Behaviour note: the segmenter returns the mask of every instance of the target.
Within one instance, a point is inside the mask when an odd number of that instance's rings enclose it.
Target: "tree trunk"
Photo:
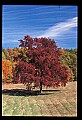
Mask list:
[[[42,93],[42,82],[40,82],[40,93]]]

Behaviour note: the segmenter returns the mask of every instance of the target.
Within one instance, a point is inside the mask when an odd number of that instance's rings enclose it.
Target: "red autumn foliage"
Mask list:
[[[20,81],[19,76],[20,73],[20,77],[23,83],[30,82],[35,82],[36,86],[37,86],[41,83],[46,86],[48,86],[59,87],[60,83],[64,85],[65,87],[67,80],[68,82],[68,75],[69,75],[67,71],[65,66],[61,66],[63,65],[60,63],[59,55],[60,55],[59,51],[60,52],[57,46],[56,45],[55,41],[53,41],[49,38],[34,38],[34,39],[29,36],[25,36],[24,39],[25,40],[18,40],[22,43],[18,46],[23,47],[27,47],[28,49],[27,56],[29,56],[29,60],[28,64],[27,62],[20,62],[16,65],[16,69],[17,73],[15,73],[15,80],[16,82]]]
[[[34,66],[25,62],[21,61],[20,63],[19,61],[16,65],[14,72],[14,82],[16,83],[20,83],[20,81],[23,83],[29,82],[27,83],[34,82],[32,81],[34,78],[35,70]]]

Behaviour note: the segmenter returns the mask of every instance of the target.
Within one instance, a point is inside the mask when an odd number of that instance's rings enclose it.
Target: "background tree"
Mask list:
[[[6,58],[6,57],[3,51],[2,52],[2,59],[5,60]]]
[[[77,79],[77,49],[69,49],[71,50],[67,49],[62,49],[60,48],[59,50],[61,54],[60,59],[62,64],[68,66],[70,66],[68,67],[72,70],[72,74],[73,72],[71,79],[70,77],[70,81],[78,80]]]
[[[12,65],[11,61],[7,60],[2,60],[2,70],[3,82],[9,83],[7,82],[12,82],[12,76],[13,78],[12,73]]]
[[[50,86],[57,87],[61,85],[59,84],[63,84],[65,86],[68,80],[69,72],[67,69],[67,67],[61,64],[59,57],[60,53],[57,46],[56,45],[55,41],[53,41],[49,38],[34,38],[34,39],[27,35],[28,36],[25,36],[23,40],[19,40],[21,44],[19,46],[21,47],[28,48],[28,50],[26,54],[27,58],[28,56],[29,58],[28,64],[26,61],[22,62],[18,62],[16,65],[16,67],[14,71],[15,75],[14,73],[15,78],[15,82],[18,82],[20,80],[19,77],[21,78],[23,83],[27,83],[34,82],[35,84],[35,86],[40,86],[40,93],[42,90],[42,85],[46,86]],[[19,75],[20,72],[20,77]]]

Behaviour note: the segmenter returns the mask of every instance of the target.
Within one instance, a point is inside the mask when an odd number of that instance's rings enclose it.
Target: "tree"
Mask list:
[[[40,86],[40,92],[42,92],[42,85],[47,86],[59,87],[62,83],[65,86],[68,80],[69,72],[67,71],[67,67],[62,65],[60,62],[59,56],[60,54],[57,46],[56,45],[55,41],[53,41],[49,38],[34,38],[34,39],[27,35],[28,36],[25,36],[23,40],[19,40],[21,44],[18,46],[28,48],[27,52],[26,54],[28,58],[29,56],[29,59],[28,64],[25,60],[24,62],[22,61],[17,63],[15,70],[15,81],[17,82],[21,80],[22,80],[23,83],[27,83],[34,82],[35,84],[35,86]],[[22,79],[19,79],[19,72],[20,74],[20,78]]]
[[[12,65],[11,61],[7,60],[2,60],[2,72],[3,82],[12,82],[12,76],[13,78],[12,73]]]
[[[2,59],[5,60],[6,58],[4,52],[2,50]]]
[[[60,56],[60,60],[63,65],[65,65],[70,66],[68,67],[72,70],[72,74],[73,72],[71,79],[70,77],[70,81],[78,80],[77,79],[77,53],[76,49],[72,50],[74,49],[68,50],[70,49],[66,49],[62,50],[64,49],[59,49],[59,51],[60,51],[62,55]]]

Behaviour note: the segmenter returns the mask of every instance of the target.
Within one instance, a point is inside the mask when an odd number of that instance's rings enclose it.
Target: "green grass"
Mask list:
[[[77,109],[76,107],[77,105],[75,97],[76,99],[76,90],[72,92],[71,92],[68,90],[76,89],[74,86],[71,86],[71,87],[71,89],[68,89],[69,85],[67,88],[66,88],[64,89],[61,88],[60,91],[53,91],[52,93],[48,92],[50,94],[36,95],[32,95],[34,96],[29,95],[25,96],[26,95],[16,95],[18,96],[13,95],[3,94],[2,97],[2,114],[3,112],[2,116],[77,116]],[[65,92],[68,92],[66,95]],[[74,99],[71,99],[72,98]]]

